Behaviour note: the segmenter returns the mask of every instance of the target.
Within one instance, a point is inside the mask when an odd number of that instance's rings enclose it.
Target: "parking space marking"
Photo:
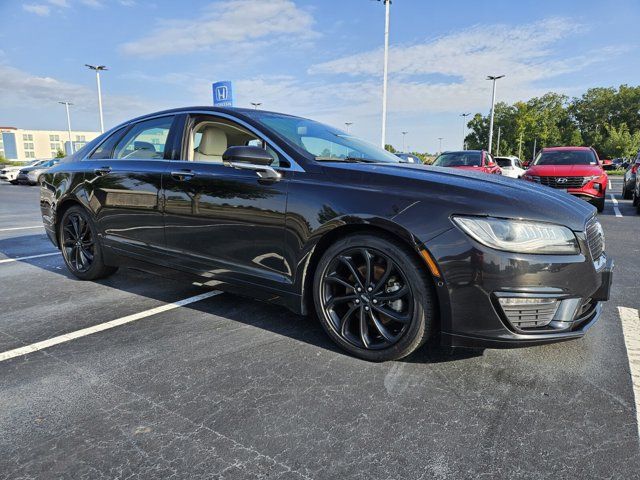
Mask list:
[[[613,206],[616,218],[617,217],[621,217],[623,216],[620,211],[618,206],[618,202],[616,198],[615,198],[613,194],[610,194],[611,199],[613,203]]]
[[[51,256],[60,254],[59,250],[58,252],[55,252],[35,255],[20,257],[12,258],[0,259],[0,264],[4,263],[17,262],[19,261],[32,259]]]
[[[622,307],[618,306],[618,310],[622,325],[628,360],[631,375],[633,391],[635,399],[636,416],[639,438],[640,436],[640,316],[638,310],[632,308]]]
[[[27,229],[31,229],[44,228],[44,226],[42,225],[38,225],[34,226],[18,227],[4,228],[0,228],[0,232],[11,231],[22,230]]]
[[[609,178],[608,183],[608,188],[611,189],[612,187],[611,181]]]
[[[193,303],[221,294],[221,291],[213,290],[202,294],[190,297],[141,312],[103,323],[58,336],[53,338],[0,353],[0,362],[30,353],[96,333],[129,323]]]

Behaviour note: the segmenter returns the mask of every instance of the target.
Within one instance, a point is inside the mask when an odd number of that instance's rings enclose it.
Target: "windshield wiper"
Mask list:
[[[328,157],[318,156],[314,158],[318,161],[330,161],[350,163],[385,163],[378,160],[366,158],[356,157],[346,157],[342,158],[338,157]]]

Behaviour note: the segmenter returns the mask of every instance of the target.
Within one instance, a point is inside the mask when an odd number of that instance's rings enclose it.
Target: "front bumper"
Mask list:
[[[542,255],[520,254],[498,251],[479,244],[455,228],[433,239],[427,247],[437,261],[442,277],[437,289],[440,308],[440,330],[443,344],[451,346],[486,348],[509,348],[544,344],[579,338],[598,320],[602,310],[602,302],[608,300],[611,287],[613,263],[603,255],[596,263],[592,260],[584,232],[576,233],[582,253],[577,255]],[[514,298],[537,302],[543,299],[546,303],[533,312],[530,305],[517,311],[503,303],[505,298]]]

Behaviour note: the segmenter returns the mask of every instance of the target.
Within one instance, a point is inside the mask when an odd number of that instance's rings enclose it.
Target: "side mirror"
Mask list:
[[[223,154],[222,158],[224,165],[237,169],[250,170],[254,171],[262,180],[277,181],[281,178],[281,174],[270,166],[274,159],[265,149],[255,146],[231,146]]]
[[[273,161],[273,157],[263,148],[255,146],[231,146],[222,155],[223,162],[234,163],[248,163],[263,166],[269,166]]]

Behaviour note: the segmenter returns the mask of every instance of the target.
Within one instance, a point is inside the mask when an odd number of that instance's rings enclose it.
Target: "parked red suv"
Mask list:
[[[483,150],[464,150],[462,151],[454,151],[441,153],[432,164],[434,166],[445,167],[449,167],[466,170],[483,172],[493,174],[502,174],[502,170],[497,164],[489,153]]]
[[[564,190],[568,193],[584,199],[596,206],[599,212],[603,211],[605,203],[605,197],[608,180],[608,176],[604,171],[595,150],[590,147],[555,147],[551,148],[545,148],[541,150],[522,178],[526,180],[537,182],[550,187]]]

